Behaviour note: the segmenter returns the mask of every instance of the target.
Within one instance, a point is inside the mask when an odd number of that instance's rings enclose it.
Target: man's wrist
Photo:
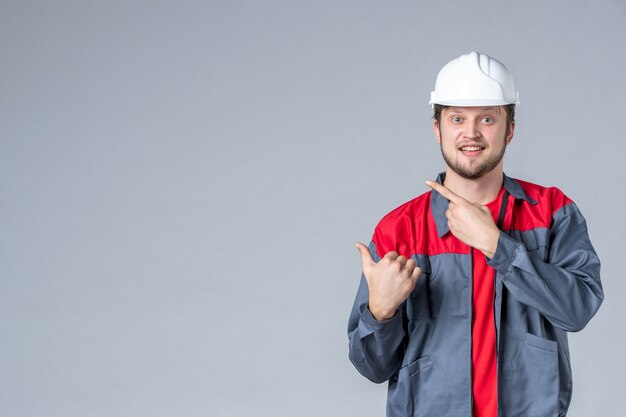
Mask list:
[[[368,308],[373,318],[378,321],[386,321],[392,319],[396,312],[396,309],[390,312],[386,312],[374,310],[373,311],[370,305],[368,305]]]
[[[489,238],[485,246],[481,251],[487,258],[493,258],[497,249],[499,239],[500,231],[501,230],[497,229],[491,233],[490,232]]]

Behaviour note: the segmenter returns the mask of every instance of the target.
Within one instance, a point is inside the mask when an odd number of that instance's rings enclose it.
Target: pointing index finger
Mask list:
[[[426,181],[426,184],[434,190],[450,201],[454,203],[458,203],[465,200],[463,198],[457,195],[449,189],[443,185],[433,181]]]

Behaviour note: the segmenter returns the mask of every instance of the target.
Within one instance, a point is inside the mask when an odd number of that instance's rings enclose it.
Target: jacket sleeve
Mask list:
[[[348,323],[349,355],[350,360],[361,374],[375,383],[381,383],[389,379],[400,366],[403,355],[403,342],[405,335],[401,310],[397,312],[391,319],[384,321],[377,321],[372,315],[368,307],[368,288],[366,279],[362,273],[360,284]],[[376,263],[380,260],[373,242],[369,246],[370,252]]]
[[[554,213],[550,227],[547,251],[547,261],[531,251],[521,242],[501,231],[495,255],[488,263],[500,273],[504,284],[511,294],[521,302],[537,310],[555,326],[564,330],[573,332],[582,330],[598,310],[604,297],[600,279],[600,262],[589,239],[585,220],[575,204],[571,202]]]

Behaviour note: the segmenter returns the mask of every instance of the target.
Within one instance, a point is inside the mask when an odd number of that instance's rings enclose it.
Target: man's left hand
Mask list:
[[[449,200],[449,205],[446,214],[450,231],[453,235],[466,244],[481,251],[484,255],[490,258],[494,256],[496,250],[500,232],[493,220],[491,212],[488,208],[477,203],[472,203],[459,196],[443,185],[432,181],[426,181],[426,184],[445,198]]]

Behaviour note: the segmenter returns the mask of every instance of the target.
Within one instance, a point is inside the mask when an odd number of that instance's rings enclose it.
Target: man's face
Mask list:
[[[507,117],[505,108],[501,106],[495,107],[448,107],[443,109],[441,113],[441,122],[434,121],[435,134],[440,144],[443,157],[448,167],[463,178],[472,179],[479,178],[488,173],[501,164],[507,144],[513,139],[514,123],[512,123],[507,133]]]

